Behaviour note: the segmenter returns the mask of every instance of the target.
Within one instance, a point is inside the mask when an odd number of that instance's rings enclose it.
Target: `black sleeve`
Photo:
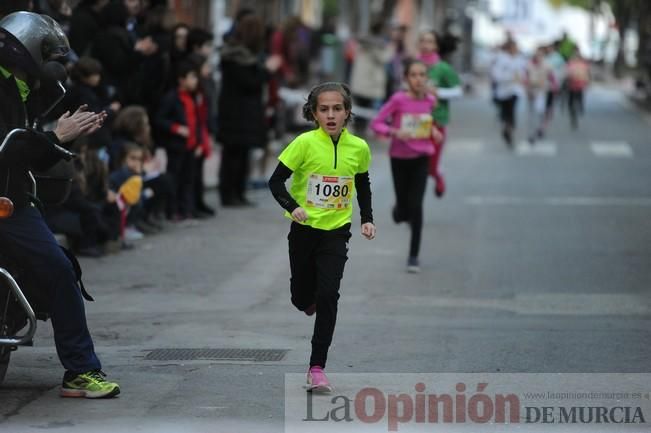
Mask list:
[[[29,128],[26,133],[13,136],[12,140],[3,154],[3,159],[10,164],[18,164],[37,171],[42,171],[46,170],[61,160],[62,156],[54,146],[54,144],[60,145],[61,144],[56,136],[53,132],[40,132]]]
[[[268,184],[272,194],[281,207],[291,213],[300,206],[298,204],[291,196],[285,186],[285,182],[292,174],[292,170],[290,169],[281,162],[279,162],[275,170],[269,180]]]
[[[55,148],[53,144],[61,146],[62,144],[59,140],[54,132],[50,131],[46,132],[34,132],[34,144],[30,149],[29,166],[36,171],[46,171],[57,163],[62,160],[62,156]]]
[[[368,171],[363,173],[359,173],[355,175],[355,187],[357,191],[357,199],[360,210],[361,222],[362,224],[369,223],[373,223],[372,204],[372,197],[370,185],[370,180]]]

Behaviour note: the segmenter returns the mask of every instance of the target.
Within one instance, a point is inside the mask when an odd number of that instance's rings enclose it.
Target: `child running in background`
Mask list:
[[[502,123],[502,135],[508,149],[514,150],[514,135],[516,124],[516,110],[518,98],[522,91],[521,85],[523,81],[526,64],[519,52],[518,46],[513,39],[508,39],[502,47],[491,67],[491,77],[495,84],[495,99],[498,104],[500,112],[500,119]]]
[[[420,272],[419,255],[423,218],[423,201],[426,185],[430,160],[435,151],[435,146],[442,138],[440,133],[433,124],[432,112],[436,105],[436,97],[428,92],[425,64],[419,60],[408,60],[405,65],[404,76],[407,83],[407,90],[396,92],[382,107],[371,125],[373,130],[380,135],[391,137],[391,145],[389,150],[396,201],[392,215],[396,223],[409,222],[411,229],[411,236],[407,268],[410,273]]]
[[[351,236],[352,200],[356,193],[361,215],[361,234],[367,239],[374,239],[376,230],[373,222],[370,183],[368,171],[371,159],[369,146],[364,140],[352,134],[345,128],[351,116],[351,93],[346,84],[327,82],[314,86],[303,108],[303,115],[306,120],[315,122],[316,129],[302,134],[293,140],[278,157],[279,163],[269,181],[269,187],[276,200],[286,211],[285,216],[292,220],[290,232],[288,236],[291,275],[290,284],[292,305],[309,316],[316,314],[312,343],[312,350],[307,377],[309,391],[330,392],[332,388],[324,372],[329,347],[332,341],[337,314],[340,284],[347,259],[348,243]],[[290,192],[285,188],[285,181],[292,176]]]
[[[447,126],[449,122],[449,100],[461,97],[463,93],[460,79],[456,71],[445,59],[456,50],[458,39],[451,35],[440,36],[433,31],[427,31],[420,34],[419,43],[420,59],[427,67],[427,74],[429,91],[437,97],[437,103],[432,113],[434,124],[441,134],[443,138],[435,144],[435,151],[430,159],[429,174],[433,179],[435,183],[434,193],[436,197],[440,198],[444,195],[446,188],[445,180],[439,166],[440,160],[447,137]]]
[[[584,114],[584,92],[588,85],[590,80],[590,71],[588,62],[582,56],[579,49],[577,47],[567,64],[567,73],[568,105],[572,129],[578,129],[578,116]]]
[[[529,109],[528,128],[528,140],[532,145],[536,140],[544,138],[548,118],[546,114],[546,100],[549,89],[554,88],[555,86],[553,71],[545,59],[545,48],[539,47],[531,58],[526,67],[526,72],[524,84],[526,89]]]

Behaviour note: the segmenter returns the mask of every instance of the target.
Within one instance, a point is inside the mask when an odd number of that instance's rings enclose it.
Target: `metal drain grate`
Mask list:
[[[284,349],[233,349],[222,348],[218,349],[156,349],[147,354],[145,360],[164,361],[180,361],[203,360],[242,361],[265,362],[283,360],[288,351]]]

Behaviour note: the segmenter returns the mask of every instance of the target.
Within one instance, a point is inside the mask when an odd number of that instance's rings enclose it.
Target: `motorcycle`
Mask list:
[[[4,380],[12,352],[16,350],[21,346],[32,346],[37,326],[36,320],[47,320],[48,316],[43,305],[33,308],[34,303],[19,282],[29,281],[29,272],[13,261],[0,248],[0,384]],[[25,146],[29,141],[31,130],[18,128],[10,131],[0,145],[0,158],[12,153],[16,145]],[[69,162],[74,158],[74,154],[54,143],[44,140],[40,140],[35,144],[41,146],[51,146],[50,150],[55,152],[61,161]],[[0,220],[11,217],[14,211],[13,202],[0,191]],[[37,189],[39,185],[48,185],[38,180],[52,181],[51,178],[35,176],[30,170],[29,177],[31,185],[31,192],[30,196],[33,204],[38,204]],[[69,191],[69,185],[66,192],[65,179],[58,187],[60,196],[65,197]],[[25,331],[21,334],[18,333],[26,327]]]

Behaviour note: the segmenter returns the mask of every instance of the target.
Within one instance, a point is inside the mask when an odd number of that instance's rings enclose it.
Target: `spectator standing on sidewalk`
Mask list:
[[[370,35],[360,37],[357,41],[357,46],[351,75],[351,89],[354,101],[357,106],[370,109],[377,109],[384,99],[387,80],[387,64],[393,56],[393,52],[383,37],[383,30],[384,26],[382,20],[377,20],[371,26]],[[369,120],[364,116],[357,116],[354,122],[355,131],[357,135],[365,136]]]
[[[150,35],[139,39],[134,39],[135,35],[129,25],[131,21],[130,10],[121,0],[109,4],[102,11],[104,26],[94,37],[92,47],[92,56],[101,62],[106,82],[115,93],[115,97],[122,103],[140,103],[140,86],[143,86],[147,79],[151,80],[151,77],[145,77],[142,72],[142,64],[145,57],[152,56],[158,52],[159,48]],[[114,92],[109,95],[113,98]]]
[[[222,155],[219,176],[219,190],[222,206],[252,205],[245,196],[246,185],[249,172],[250,150],[255,147],[263,147],[267,141],[268,126],[265,117],[265,105],[263,99],[263,92],[271,74],[279,68],[282,61],[279,56],[270,56],[265,59],[263,55],[265,40],[265,28],[261,18],[256,15],[246,15],[236,26],[233,34],[221,49],[220,65],[222,74],[222,80],[218,106],[219,124],[217,135],[222,147]]]
[[[395,23],[391,26],[390,43],[393,54],[389,62],[386,66],[387,70],[387,82],[384,99],[387,100],[396,92],[402,88],[404,73],[403,64],[409,55],[406,42],[406,36],[409,29],[407,25]]]
[[[370,149],[365,141],[349,133],[345,127],[350,118],[352,104],[350,90],[341,83],[327,82],[313,87],[303,108],[304,119],[315,122],[317,128],[300,135],[291,142],[280,155],[278,166],[268,182],[274,196],[292,222],[288,237],[291,274],[290,284],[292,305],[309,316],[316,314],[308,374],[308,389],[312,391],[331,391],[330,383],[323,371],[334,332],[338,306],[340,284],[347,259],[348,243],[351,236],[352,200],[356,193],[361,215],[361,233],[367,239],[374,239],[376,230],[373,222],[370,183],[368,172],[371,158]],[[285,181],[292,176],[291,193],[286,190]]]
[[[202,96],[203,100],[199,108],[200,123],[204,125],[209,133],[207,138],[208,144],[205,148],[205,152],[195,159],[195,164],[194,205],[197,216],[204,217],[210,217],[216,214],[215,210],[205,202],[204,168],[206,159],[212,155],[213,149],[213,138],[216,131],[216,99],[217,93],[215,84],[212,78],[212,67],[207,57],[198,52],[188,55],[188,60],[196,65],[199,79],[198,93]]]
[[[270,53],[278,56],[283,60],[277,74],[281,81],[282,85],[292,88],[297,88],[305,84],[308,78],[307,69],[307,64],[309,61],[309,41],[306,33],[307,31],[300,17],[296,16],[291,16],[286,19],[279,28],[272,32],[270,39]]]
[[[164,136],[164,140],[168,156],[167,172],[171,175],[175,185],[176,199],[176,209],[171,209],[173,218],[182,219],[199,217],[196,208],[195,188],[198,165],[197,159],[209,155],[212,150],[208,128],[206,100],[199,87],[199,76],[196,65],[188,60],[179,64],[176,74],[178,87],[166,94],[161,103],[155,120],[157,126]]]
[[[177,23],[171,30],[171,42],[168,55],[169,55],[170,67],[171,74],[169,76],[167,89],[175,88],[177,85],[175,74],[178,69],[179,64],[184,61],[189,53],[189,46],[188,42],[190,31],[190,27],[184,23]]]
[[[90,55],[92,47],[92,43],[96,34],[101,30],[103,21],[102,14],[103,9],[109,4],[110,0],[81,0],[73,10],[70,21],[69,36],[70,45],[73,51],[80,57]]]

